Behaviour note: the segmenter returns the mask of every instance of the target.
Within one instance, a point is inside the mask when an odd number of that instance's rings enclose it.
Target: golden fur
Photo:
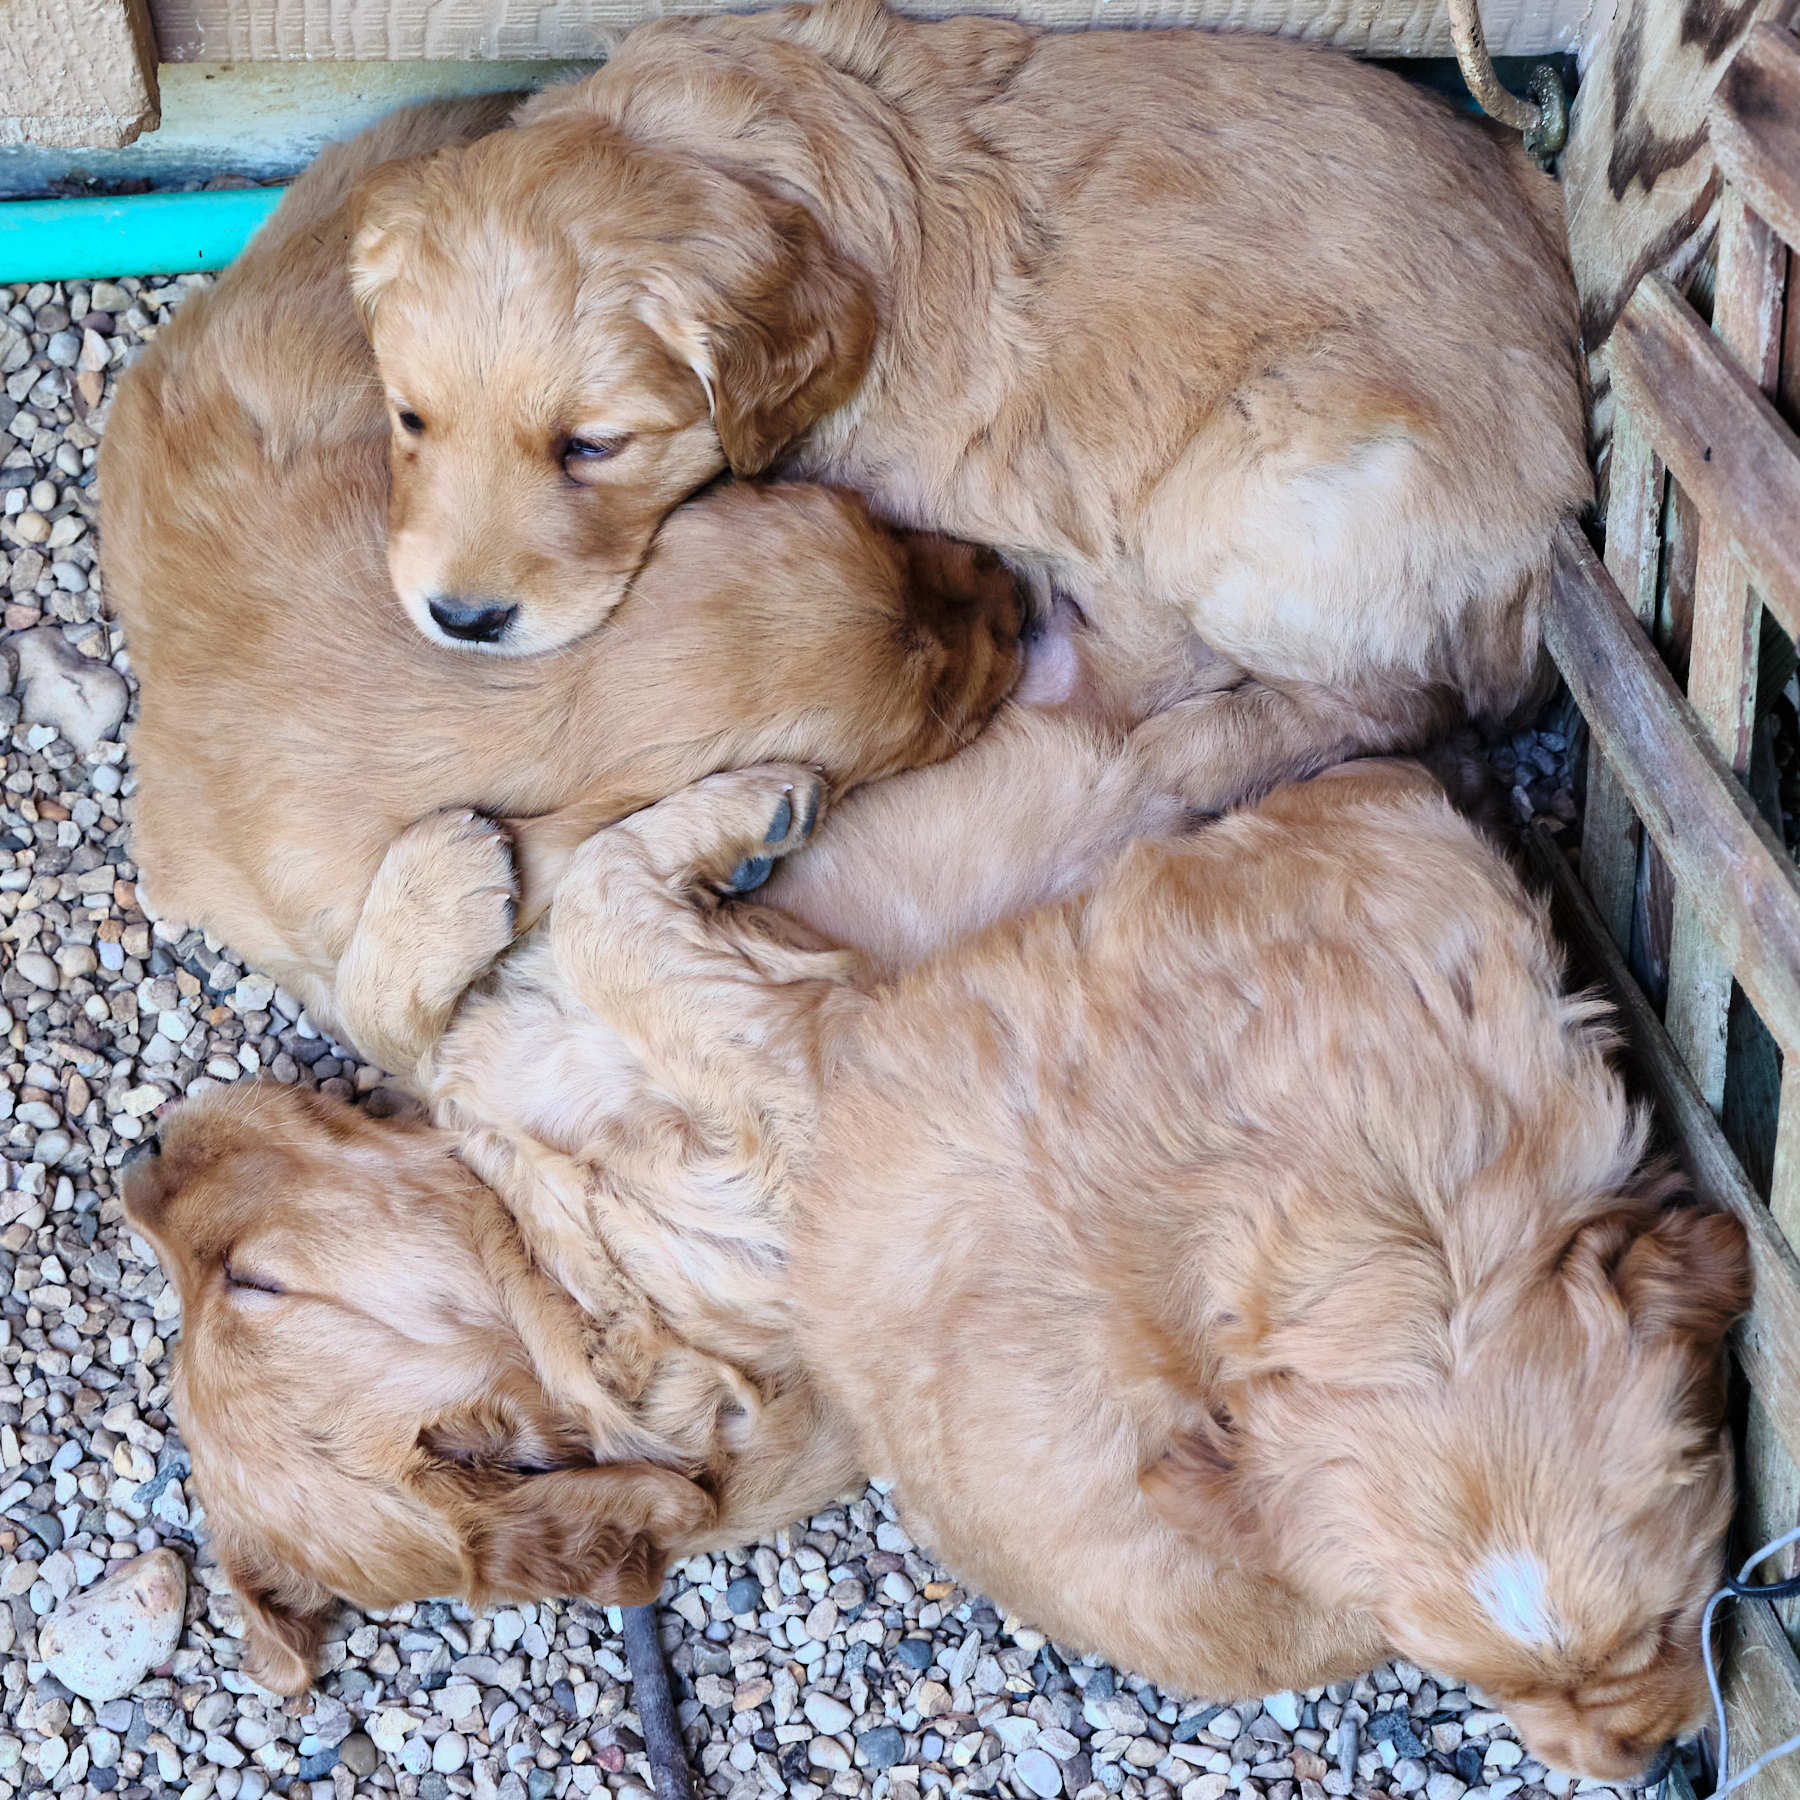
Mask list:
[[[512,816],[527,921],[543,907],[563,854],[598,826],[714,769],[781,756],[821,764],[839,786],[946,755],[970,736],[1016,675],[1021,601],[991,556],[927,535],[880,532],[850,495],[815,488],[726,485],[670,514],[629,601],[590,644],[536,663],[507,663],[426,645],[407,624],[389,585],[381,544],[388,483],[384,413],[347,287],[348,189],[373,166],[495,126],[505,108],[475,100],[400,114],[319,158],[210,296],[195,297],[122,381],[106,435],[101,484],[109,598],[125,625],[143,696],[134,736],[134,851],[151,901],[165,913],[207,926],[387,1069],[409,1075],[470,978],[510,941],[513,923],[509,843],[468,810]],[[425,884],[447,901],[428,931],[396,934],[410,891]]]
[[[906,21],[865,0],[643,26],[599,74],[529,101],[516,128],[372,179],[362,201],[353,270],[393,419],[392,573],[410,614],[429,633],[431,600],[517,607],[499,650],[531,651],[590,633],[622,592],[661,514],[715,471],[778,468],[855,487],[883,516],[986,543],[1083,609],[1105,649],[1101,684],[1113,719],[1143,720],[1170,779],[1209,808],[1351,751],[1420,741],[1454,709],[1507,709],[1530,682],[1553,526],[1587,499],[1574,301],[1556,190],[1520,150],[1388,74],[1319,49],[1254,35],[1124,30],[1045,35],[992,18]]]
[[[378,1120],[331,1098],[259,1081],[178,1107],[161,1124],[158,1152],[134,1160],[123,1184],[133,1226],[151,1240],[184,1301],[174,1398],[205,1501],[209,1544],[244,1610],[248,1672],[277,1692],[304,1690],[334,1593],[377,1608],[426,1595],[460,1593],[476,1604],[573,1592],[602,1603],[639,1604],[655,1597],[671,1547],[737,1544],[789,1521],[840,1490],[856,1467],[850,1434],[798,1381],[762,1399],[740,1373],[686,1347],[641,1293],[614,1279],[582,1309],[533,1263],[504,1207],[454,1158],[455,1138],[431,1128]]]
[[[1560,968],[1541,918],[1497,857],[1413,767],[1365,762],[1269,799],[1194,836],[1166,832],[1110,848],[1071,822],[1079,784],[1053,792],[975,912],[1002,920],[885,982],[765,908],[716,901],[743,856],[798,848],[818,785],[803,769],[717,775],[592,838],[574,857],[552,913],[476,994],[440,1049],[433,1190],[467,1208],[473,1170],[504,1201],[532,1265],[576,1307],[601,1379],[623,1395],[645,1334],[628,1296],[654,1295],[659,1355],[742,1372],[741,1416],[728,1419],[719,1382],[684,1377],[654,1429],[581,1427],[586,1453],[700,1472],[742,1525],[759,1515],[733,1501],[726,1433],[759,1447],[754,1493],[786,1498],[842,1480],[843,1436],[800,1449],[777,1411],[784,1402],[855,1422],[864,1467],[891,1474],[919,1537],[973,1584],[1072,1645],[1100,1650],[1165,1686],[1223,1697],[1304,1686],[1365,1667],[1391,1649],[1478,1681],[1554,1764],[1613,1781],[1637,1772],[1699,1713],[1698,1609],[1715,1581],[1731,1502],[1722,1338],[1750,1286],[1742,1228],[1693,1207],[1645,1159],[1592,1006],[1559,997]],[[228,1296],[197,1306],[222,1205],[191,1163],[175,1180],[133,1170],[126,1203],[169,1255],[187,1307],[180,1392],[209,1511],[233,1537],[329,1586],[353,1554],[368,1583],[418,1579],[388,1525],[347,1546],[295,1487],[259,1478],[254,1507],[220,1468],[252,1470],[287,1401],[234,1373],[219,1334],[245,1333],[291,1380],[358,1394],[339,1431],[390,1488],[429,1451],[436,1407],[519,1391],[522,1359],[458,1322],[434,1345],[435,1388],[340,1332],[279,1325],[290,1301]],[[904,778],[939,861],[979,867],[1002,796],[930,818],[958,763]],[[378,1233],[354,1261],[300,1262],[316,1288],[362,1308],[381,1271],[416,1267],[415,1227],[371,1206]],[[887,843],[879,789],[851,798],[830,885],[872,884]],[[387,1156],[317,1143],[331,1207],[400,1186]],[[1010,755],[1066,755],[1080,729],[1014,712],[996,728]],[[1106,792],[1119,803],[1119,838],[1152,831],[1163,800],[1127,767]],[[319,1183],[296,1185],[263,1238],[284,1286],[284,1236],[313,1230]],[[436,1312],[480,1321],[502,1310],[496,1278],[463,1256],[446,1284],[478,1288]],[[869,931],[904,970],[926,943],[905,903]],[[627,1508],[627,1528],[662,1550],[715,1540],[715,1518],[685,1518],[666,1540]],[[211,1121],[255,1105],[239,1094],[191,1104],[178,1118]],[[1089,891],[1006,917],[1035,892]]]

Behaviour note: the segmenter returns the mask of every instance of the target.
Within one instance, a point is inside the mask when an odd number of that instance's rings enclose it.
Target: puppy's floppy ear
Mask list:
[[[849,398],[862,378],[875,333],[875,310],[866,277],[829,245],[807,207],[721,175],[711,175],[708,210],[723,217],[714,229],[696,231],[686,242],[689,260],[649,271],[636,309],[640,317],[700,378],[708,393],[716,431],[733,473],[745,477],[763,471],[783,447]]]
[[[421,1488],[448,1510],[462,1542],[470,1597],[481,1605],[492,1599],[571,1594],[602,1604],[633,1605],[649,1602],[660,1589],[670,1550],[712,1524],[717,1510],[705,1491],[681,1475],[649,1464],[614,1464],[527,1474],[488,1468],[439,1471],[421,1478]]]
[[[381,165],[358,184],[351,201],[352,237],[349,266],[351,295],[365,333],[371,335],[381,295],[401,270],[424,221],[423,172],[427,156]]]
[[[1652,1333],[1679,1332],[1709,1347],[1720,1342],[1735,1320],[1750,1309],[1753,1285],[1746,1230],[1733,1215],[1689,1206],[1666,1210],[1651,1229],[1634,1239],[1615,1269],[1614,1278],[1635,1329]]]
[[[1152,1510],[1171,1528],[1202,1543],[1220,1562],[1255,1562],[1266,1554],[1260,1526],[1239,1482],[1233,1427],[1228,1415],[1218,1415],[1177,1436],[1163,1456],[1140,1471],[1139,1486]]]
[[[300,1694],[310,1688],[314,1664],[335,1599],[328,1588],[282,1563],[241,1530],[209,1515],[210,1549],[230,1581],[245,1622],[244,1672],[270,1691],[286,1695]]]
[[[1680,1335],[1709,1351],[1717,1347],[1734,1321],[1750,1308],[1752,1280],[1746,1231],[1734,1216],[1692,1205],[1674,1205],[1649,1215],[1641,1205],[1609,1214],[1582,1228],[1564,1254],[1562,1269],[1583,1314],[1622,1315],[1635,1336]]]

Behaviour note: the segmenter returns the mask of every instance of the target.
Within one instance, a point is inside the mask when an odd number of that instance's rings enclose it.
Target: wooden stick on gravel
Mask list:
[[[653,1603],[622,1609],[624,1646],[633,1686],[633,1696],[653,1777],[655,1800],[693,1800],[693,1783],[669,1686],[660,1638],[657,1605]]]

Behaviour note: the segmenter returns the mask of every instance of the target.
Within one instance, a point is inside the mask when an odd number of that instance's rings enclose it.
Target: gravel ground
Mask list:
[[[146,1247],[123,1227],[114,1171],[165,1099],[260,1073],[349,1095],[379,1089],[380,1077],[318,1034],[297,1006],[211,939],[149,920],[139,906],[122,804],[134,786],[120,724],[131,672],[95,566],[93,464],[115,373],[205,276],[0,290],[1,563],[10,591],[0,643],[0,739],[8,749],[0,821],[0,1032],[9,1045],[0,1092],[6,1175],[0,1223],[0,1800],[47,1791],[253,1800],[272,1789],[305,1800],[376,1790],[408,1800],[545,1800],[606,1790],[640,1800],[650,1784],[615,1616],[581,1602],[509,1608],[483,1617],[439,1601],[366,1616],[342,1610],[315,1694],[284,1705],[237,1675],[239,1619],[223,1578],[209,1562],[186,1456],[166,1410],[177,1301]],[[955,1584],[906,1538],[883,1491],[873,1488],[739,1556],[686,1563],[670,1575],[662,1618],[690,1754],[702,1788],[729,1799],[981,1795],[1273,1800],[1422,1793],[1430,1800],[1537,1800],[1575,1785],[1532,1762],[1480,1696],[1398,1663],[1351,1683],[1222,1708],[1169,1698],[1128,1675],[1069,1656]],[[119,1698],[84,1700],[45,1665],[70,1672],[118,1601],[91,1591],[107,1572],[165,1572],[149,1674]],[[1515,810],[1572,817],[1563,730],[1554,722],[1489,749],[1515,787]],[[166,1545],[187,1572],[184,1601],[164,1559],[136,1560]]]

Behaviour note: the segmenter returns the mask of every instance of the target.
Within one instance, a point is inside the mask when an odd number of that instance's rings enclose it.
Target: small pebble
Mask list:
[[[828,1694],[814,1692],[808,1694],[803,1704],[803,1709],[808,1720],[820,1732],[834,1735],[849,1728],[854,1716],[851,1708]]]

